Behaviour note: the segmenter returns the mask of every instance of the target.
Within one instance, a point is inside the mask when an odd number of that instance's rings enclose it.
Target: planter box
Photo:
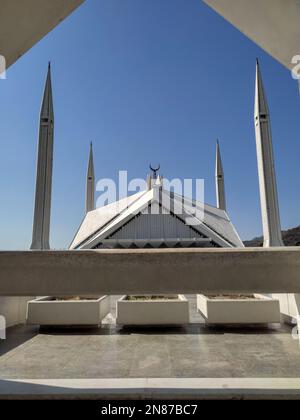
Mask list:
[[[69,300],[55,300],[55,298],[45,297],[33,300],[28,302],[27,313],[27,324],[37,324],[43,326],[80,326],[85,325],[89,326],[94,325],[100,325],[102,320],[110,311],[110,305],[109,296],[101,296],[103,297],[93,299]]]
[[[262,295],[257,295],[253,298],[244,299],[232,298],[221,299],[215,298],[212,299],[204,295],[197,295],[197,308],[203,316],[208,324],[244,324],[267,323],[280,323],[280,312],[279,301]]]
[[[284,293],[282,294],[272,294],[272,298],[278,299],[280,303],[280,307],[281,315],[282,322],[284,322],[290,325],[294,325],[295,326],[300,315],[300,294],[288,294]]]
[[[26,319],[27,303],[33,299],[34,299],[34,295],[30,297],[0,297],[0,316],[4,316],[6,321],[6,328],[17,325],[26,323]]]
[[[177,325],[189,323],[189,304],[187,299],[182,295],[176,295],[176,298],[172,299],[142,300],[126,300],[127,296],[123,296],[117,303],[116,314],[117,312],[116,320],[117,324],[126,325]]]

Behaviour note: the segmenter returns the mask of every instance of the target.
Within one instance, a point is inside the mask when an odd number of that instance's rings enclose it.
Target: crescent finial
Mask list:
[[[157,173],[160,169],[160,163],[157,168],[152,167],[151,163],[150,165],[150,169],[153,173],[153,179],[157,179]]]

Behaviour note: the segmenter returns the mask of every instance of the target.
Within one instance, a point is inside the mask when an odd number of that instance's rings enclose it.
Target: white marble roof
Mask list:
[[[70,246],[70,249],[74,249],[79,244],[89,237],[92,234],[99,230],[115,217],[114,210],[116,206],[116,202],[99,208],[87,213],[80,226]],[[146,192],[141,192],[125,198],[117,202],[119,211],[121,212],[129,206],[135,201],[142,196]]]
[[[98,243],[107,238],[114,232],[129,221],[135,215],[141,212],[151,204],[160,200],[157,194],[159,188],[155,186],[152,189],[135,194],[119,201],[87,213],[71,244],[70,249],[89,249],[94,247]],[[184,214],[179,215],[183,222],[188,223],[192,220],[193,224],[193,228],[205,236],[210,238],[222,247],[242,247],[244,246],[239,236],[225,211],[209,205],[190,200],[185,198]],[[171,202],[171,209],[179,206],[182,200],[181,196],[163,190],[163,196]],[[204,209],[204,218],[202,219],[196,217],[193,213],[194,206],[198,209]]]

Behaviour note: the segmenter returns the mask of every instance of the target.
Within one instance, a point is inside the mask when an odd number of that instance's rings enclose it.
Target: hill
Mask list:
[[[300,246],[300,226],[284,231],[282,231],[283,240],[285,245],[288,246]],[[245,241],[244,240],[244,245],[247,247],[258,247],[262,246],[263,242],[263,238],[262,237],[258,237],[251,240]]]

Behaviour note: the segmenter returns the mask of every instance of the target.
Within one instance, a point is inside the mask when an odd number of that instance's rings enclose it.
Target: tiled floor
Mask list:
[[[0,342],[0,378],[39,379],[100,378],[189,377],[199,378],[272,377],[300,377],[300,343],[292,338],[291,329],[287,326],[232,328],[214,328],[205,326],[200,316],[196,313],[194,296],[189,296],[191,304],[191,324],[176,328],[119,328],[114,325],[114,312],[100,329],[55,330],[41,331],[32,327],[16,327],[9,330],[7,340]]]

